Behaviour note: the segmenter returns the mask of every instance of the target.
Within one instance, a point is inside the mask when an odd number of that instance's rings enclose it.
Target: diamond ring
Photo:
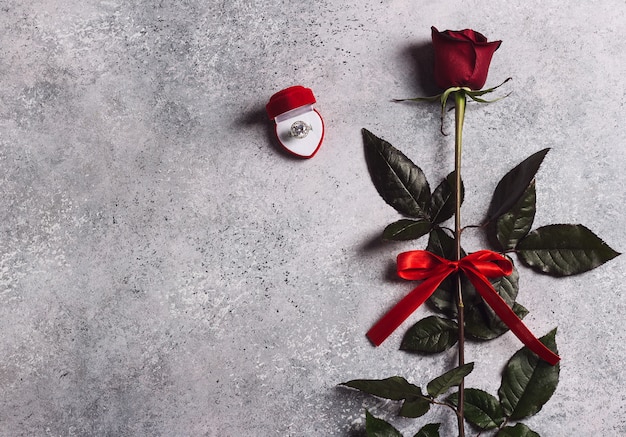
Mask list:
[[[291,137],[299,139],[305,138],[312,129],[311,125],[310,125],[303,121],[295,121],[290,128],[290,133]]]

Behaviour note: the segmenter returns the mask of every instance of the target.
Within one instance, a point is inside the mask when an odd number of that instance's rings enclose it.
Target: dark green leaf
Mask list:
[[[456,301],[457,291],[456,293],[457,282],[456,275],[451,275],[444,280],[427,301],[430,306],[446,315],[450,317],[456,317],[457,311]],[[456,251],[454,238],[450,237],[444,230],[438,228],[430,232],[428,244],[426,249],[434,254],[447,259],[454,260]],[[468,302],[473,302],[475,298],[476,293],[470,282],[462,275],[462,287],[464,300]],[[461,254],[462,257],[466,255],[462,249]]]
[[[468,422],[481,429],[491,429],[496,428],[504,422],[505,418],[498,399],[486,392],[478,389],[469,388],[465,390],[464,416]],[[454,393],[447,400],[458,407],[458,393]]]
[[[558,224],[541,227],[531,232],[519,242],[516,249],[522,260],[534,270],[540,272],[555,276],[565,276],[579,274],[595,268],[619,255],[619,253],[615,251],[583,225]]]
[[[507,276],[503,276],[494,279],[490,281],[495,290],[503,299],[509,306],[512,306],[516,299],[518,294],[519,286],[519,273],[514,264],[511,274]]]
[[[496,437],[540,437],[540,435],[532,430],[524,424],[518,422],[514,427],[508,426],[502,429],[497,433]]]
[[[455,251],[455,242],[454,238],[448,235],[443,229],[437,228],[432,231],[429,236],[429,242],[428,240],[427,250],[434,254],[447,259],[454,259]]]
[[[432,423],[426,425],[422,427],[414,437],[440,437],[439,431],[440,425],[439,423]]]
[[[422,392],[420,388],[407,382],[403,377],[395,376],[381,380],[371,380],[367,379],[357,380],[352,380],[341,385],[357,389],[366,393],[383,398],[393,400],[401,400],[409,398],[422,397]]]
[[[444,393],[454,386],[458,386],[461,382],[474,368],[474,363],[466,363],[447,372],[429,382],[427,386],[427,391],[430,396],[436,397]]]
[[[454,321],[434,316],[429,316],[419,321],[410,328],[403,338],[400,349],[405,351],[427,353],[436,353],[444,351],[456,344],[458,336],[457,333],[458,327]]]
[[[455,197],[456,177],[455,172],[451,172],[440,184],[433,192],[432,194],[429,211],[432,223],[436,224],[444,222],[453,216],[455,212]],[[461,203],[463,202],[464,194],[464,186],[461,180]]]
[[[503,373],[501,385],[498,392],[501,404],[506,415],[515,421],[536,414],[550,398],[558,385],[560,365],[552,366],[541,359],[527,348],[523,347],[509,360]],[[558,353],[555,339],[556,329],[555,329],[539,340],[553,352]]]
[[[496,237],[504,250],[513,249],[517,245],[518,241],[528,234],[531,229],[535,214],[536,208],[536,197],[535,182],[533,180],[516,204],[508,211],[502,214],[497,220],[496,225],[497,233]]]
[[[509,329],[500,319],[490,307],[477,295],[475,304],[468,307],[466,313],[466,329],[467,335],[479,340],[490,340],[496,338],[504,333]],[[520,305],[514,304],[518,293],[518,287],[519,275],[517,269],[513,265],[513,271],[509,276],[505,276],[491,280],[494,290],[498,293],[520,318],[527,314],[526,309]]]
[[[392,240],[396,241],[417,239],[427,234],[431,228],[431,223],[427,220],[422,219],[418,220],[403,219],[387,226],[383,233],[383,239]]]
[[[483,302],[470,312],[468,312],[465,325],[466,329],[466,335],[476,340],[485,341],[492,340],[509,331],[509,327],[501,321],[494,311]],[[522,320],[528,314],[528,310],[520,304],[515,302],[512,308],[513,312]]]
[[[414,398],[405,400],[399,412],[399,415],[404,417],[413,418],[421,417],[429,411],[430,407],[430,401],[425,398],[421,397]]]
[[[387,142],[377,137],[367,130],[362,129],[365,149],[365,155],[372,180],[376,188],[383,199],[400,213],[410,217],[423,218],[428,219],[427,209],[431,198],[430,188],[423,171],[402,153]]]
[[[375,417],[368,411],[366,411],[366,437],[402,437],[402,434],[390,424],[383,420]]]
[[[549,149],[544,149],[532,155],[510,171],[500,180],[494,192],[488,213],[488,218],[490,221],[496,219],[511,209],[518,201],[534,178],[537,171]]]

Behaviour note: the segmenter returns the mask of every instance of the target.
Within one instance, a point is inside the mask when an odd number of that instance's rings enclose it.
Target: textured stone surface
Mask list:
[[[494,58],[488,86],[512,76],[509,99],[487,106],[469,105],[465,135],[464,176],[467,192],[463,223],[479,223],[496,182],[509,168],[540,148],[552,148],[537,178],[539,209],[535,224],[584,223],[619,251],[626,250],[625,128],[626,41],[623,37],[626,8],[622,0],[565,4],[561,1],[515,1],[499,7],[481,1],[236,1],[6,0],[0,1],[0,391],[0,436],[354,436],[363,425],[365,407],[412,436],[422,423],[443,421],[442,435],[455,435],[453,420],[447,409],[434,409],[419,421],[394,419],[397,406],[336,387],[343,380],[401,375],[421,385],[454,364],[454,351],[434,357],[412,357],[397,351],[401,332],[375,350],[363,336],[378,316],[412,287],[393,276],[395,254],[426,242],[383,244],[377,240],[383,228],[399,216],[379,198],[368,176],[359,130],[364,126],[393,143],[421,166],[432,182],[444,177],[452,168],[451,138],[440,136],[436,106],[390,103],[392,98],[432,94],[430,26],[453,29],[471,27],[504,42]],[[626,303],[623,282],[626,258],[621,257],[585,275],[561,280],[535,275],[522,267],[520,300],[531,312],[525,321],[539,336],[558,326],[557,340],[563,359],[560,384],[552,400],[528,424],[543,436],[613,436],[626,434],[624,385]],[[313,88],[327,128],[325,143],[313,160],[291,159],[277,149],[263,107],[273,92],[297,83]],[[485,345],[468,344],[467,359],[478,363],[467,384],[496,393],[501,366],[520,345],[512,335]],[[465,245],[469,251],[484,247],[478,233],[467,231]]]

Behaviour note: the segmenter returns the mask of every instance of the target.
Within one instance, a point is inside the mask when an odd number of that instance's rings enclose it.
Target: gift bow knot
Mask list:
[[[495,312],[498,316],[525,345],[542,359],[554,366],[561,359],[537,339],[495,290],[488,278],[495,278],[510,275],[513,269],[512,262],[500,254],[486,250],[482,250],[466,256],[458,261],[453,261],[442,258],[428,251],[416,250],[399,254],[397,258],[397,269],[399,277],[409,280],[421,280],[422,282],[399,302],[387,313],[368,331],[367,336],[377,347],[423,303],[431,296],[444,279],[453,273],[463,272],[484,300]]]

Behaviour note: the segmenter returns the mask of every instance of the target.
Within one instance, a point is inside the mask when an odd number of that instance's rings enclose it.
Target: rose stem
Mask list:
[[[466,96],[462,89],[454,93],[455,97],[455,206],[455,258],[457,261],[461,259],[461,217],[460,213],[461,201],[461,163],[462,141],[462,132],[464,120],[466,103]],[[464,329],[464,306],[462,293],[461,274],[457,273],[457,284],[456,288],[457,294],[458,343],[458,362],[459,366],[465,365],[464,346],[465,342]],[[465,437],[464,422],[464,379],[462,379],[459,385],[457,419],[458,419],[459,437]]]

